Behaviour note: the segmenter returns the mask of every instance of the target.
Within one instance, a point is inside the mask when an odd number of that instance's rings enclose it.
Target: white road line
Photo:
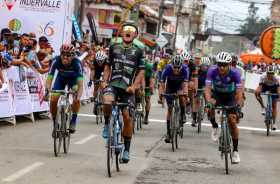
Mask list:
[[[266,132],[266,129],[264,128],[247,127],[242,126],[237,126],[240,128],[238,129],[244,130],[257,131],[262,132]],[[165,120],[153,119],[149,119],[150,122],[156,122],[163,123],[167,121]],[[95,117],[95,115],[85,114],[79,114],[79,116],[90,117]],[[202,123],[202,125],[207,127],[211,127],[211,124],[207,123]],[[272,131],[275,132],[280,132],[280,130],[275,130],[277,131]],[[192,123],[188,122],[184,124],[188,124],[188,125]]]
[[[1,180],[4,182],[12,182],[18,179],[27,174],[45,164],[42,162],[36,162],[34,163],[31,165],[30,165],[23,169],[18,171],[15,173]]]
[[[96,115],[90,114],[83,114],[79,113],[78,116],[85,117],[96,117]]]
[[[94,134],[92,134],[88,136],[79,141],[78,141],[73,144],[80,145],[85,144],[87,142],[96,137],[98,136]]]

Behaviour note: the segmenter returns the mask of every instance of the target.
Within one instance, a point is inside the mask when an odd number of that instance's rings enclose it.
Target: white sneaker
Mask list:
[[[240,162],[240,157],[238,152],[236,151],[234,151],[232,157],[232,163],[235,164],[241,163]]]
[[[218,128],[213,128],[212,131],[211,135],[211,139],[215,142],[217,142],[218,138]]]
[[[274,130],[274,132],[277,128],[276,124],[273,124],[272,126],[272,130]]]
[[[266,113],[266,112],[265,108],[262,108],[261,113],[263,115],[267,114]]]

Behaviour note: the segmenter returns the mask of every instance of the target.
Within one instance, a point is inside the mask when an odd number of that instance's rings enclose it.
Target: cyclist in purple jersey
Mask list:
[[[216,57],[217,66],[215,65],[209,69],[207,75],[205,92],[205,96],[208,106],[232,106],[236,105],[240,107],[243,103],[242,90],[242,84],[240,74],[240,72],[236,69],[231,68],[230,66],[232,59],[230,54],[225,52],[220,52]],[[233,157],[232,159],[233,163],[240,163],[240,157],[238,151],[238,143],[239,131],[237,125],[239,121],[238,113],[237,109],[233,109],[228,112],[229,116],[229,125],[231,130],[233,145]],[[211,123],[213,128],[212,135],[212,139],[217,142],[218,136],[218,125],[215,119],[215,110],[208,110],[209,115]]]
[[[173,93],[181,94],[185,94],[184,96],[180,96],[179,101],[180,99],[181,113],[181,120],[180,125],[183,126],[184,122],[185,110],[185,106],[187,98],[189,73],[187,65],[183,65],[183,60],[181,56],[177,55],[172,58],[171,64],[168,64],[165,68],[162,75],[160,83],[160,88],[159,93],[162,94],[164,93],[169,94],[175,94]],[[168,106],[167,117],[166,116],[167,122],[167,134],[165,140],[166,143],[170,143],[170,126],[171,106],[173,98],[171,97],[166,96],[166,101]]]

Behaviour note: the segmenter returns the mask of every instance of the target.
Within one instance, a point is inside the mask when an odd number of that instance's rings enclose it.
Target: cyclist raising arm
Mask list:
[[[242,86],[241,79],[239,71],[230,67],[232,59],[230,54],[225,52],[220,52],[216,57],[217,66],[216,64],[208,70],[206,82],[205,95],[206,100],[209,106],[231,106],[238,105],[241,107],[243,103],[242,91]],[[228,112],[229,116],[229,125],[231,130],[233,145],[233,157],[232,159],[233,163],[240,163],[240,157],[238,151],[238,143],[239,131],[237,125],[239,119],[236,110],[232,110]],[[217,142],[218,129],[218,125],[215,120],[215,111],[210,109],[209,115],[213,130],[212,133],[212,139]]]
[[[74,57],[74,48],[72,45],[64,44],[61,48],[61,55],[54,58],[54,60],[47,78],[46,85],[47,89],[45,90],[47,95],[51,89],[53,79],[56,69],[58,73],[53,86],[52,90],[64,90],[66,86],[70,89],[77,92],[77,93],[73,100],[72,109],[73,113],[71,119],[69,131],[71,133],[75,133],[77,117],[80,107],[80,99],[82,95],[83,89],[83,73],[81,63],[78,59]],[[54,126],[59,126],[56,122],[57,109],[57,105],[60,95],[59,93],[54,93],[51,95],[50,106],[50,111],[53,120]]]
[[[165,93],[170,94],[176,93],[180,94],[184,94],[186,96],[180,96],[179,101],[180,99],[181,115],[181,119],[180,126],[182,127],[184,123],[185,110],[185,106],[188,92],[188,81],[189,73],[187,65],[183,65],[183,58],[179,55],[177,55],[172,58],[171,62],[172,63],[167,65],[162,75],[159,93],[161,94]],[[170,119],[172,107],[171,108],[173,98],[169,96],[166,96],[166,100],[168,107],[167,115],[166,120],[167,124],[167,134],[165,140],[166,143],[170,143],[170,127]]]
[[[108,61],[105,66],[104,73],[104,82],[102,83],[102,87],[105,88],[103,98],[104,106],[103,113],[104,111],[105,124],[103,132],[103,137],[107,140],[109,133],[109,129],[108,127],[112,110],[112,102],[116,101],[123,103],[128,103],[130,97],[135,93],[135,89],[137,89],[142,84],[140,84],[144,77],[145,70],[145,65],[143,59],[143,52],[140,48],[133,44],[133,40],[138,34],[137,26],[131,23],[127,23],[122,26],[122,31],[123,43],[116,43],[111,46],[109,50],[109,57]],[[124,163],[128,163],[130,159],[129,156],[130,146],[133,130],[132,120],[130,117],[129,112],[127,108],[123,108],[122,113],[124,124],[123,130],[124,146],[125,147],[122,159]]]

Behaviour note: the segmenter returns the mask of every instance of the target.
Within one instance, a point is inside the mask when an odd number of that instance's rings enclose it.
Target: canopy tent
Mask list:
[[[261,50],[260,49],[256,49],[254,50],[246,53],[242,53],[240,56],[241,60],[245,63],[243,64],[248,64],[250,62],[254,63],[252,64],[257,64],[261,62],[262,61],[263,61],[267,64],[271,64],[273,62],[279,63],[280,65],[280,60],[273,61],[272,59],[264,55],[263,54]]]

